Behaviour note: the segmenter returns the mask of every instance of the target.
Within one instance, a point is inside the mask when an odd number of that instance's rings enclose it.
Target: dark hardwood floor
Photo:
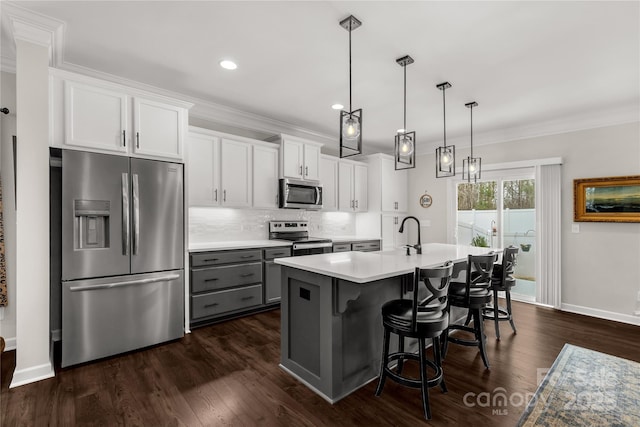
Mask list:
[[[388,381],[380,398],[374,396],[376,380],[332,406],[278,367],[280,349],[279,314],[277,310],[197,329],[183,339],[149,349],[66,369],[56,368],[57,377],[13,389],[8,389],[15,362],[15,351],[5,352],[1,358],[0,426],[72,426],[79,425],[200,426],[229,425],[326,426],[387,425],[410,426],[424,424],[419,390],[405,388]],[[485,320],[491,369],[485,370],[476,348],[451,345],[444,366],[449,393],[443,395],[437,387],[430,390],[433,425],[481,425],[514,426],[525,407],[524,395],[536,391],[539,368],[549,368],[565,343],[569,343],[640,362],[640,327],[586,317],[521,303],[513,303],[518,335],[512,334],[507,323],[501,323],[502,340],[496,342],[492,323]],[[491,406],[487,398],[501,391],[509,397],[509,406]]]

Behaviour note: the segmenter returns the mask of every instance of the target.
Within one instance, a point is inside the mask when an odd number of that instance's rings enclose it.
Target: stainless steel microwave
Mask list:
[[[317,210],[322,209],[322,187],[320,184],[288,179],[279,179],[279,208],[285,208]]]

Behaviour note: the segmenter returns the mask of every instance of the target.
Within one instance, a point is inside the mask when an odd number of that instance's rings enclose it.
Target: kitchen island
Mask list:
[[[383,331],[381,317],[381,306],[387,301],[402,297],[416,267],[425,268],[441,265],[447,261],[464,262],[469,254],[478,255],[487,253],[492,249],[459,245],[437,244],[423,244],[421,256],[414,253],[407,257],[405,250],[374,252],[343,252],[276,259],[276,263],[282,265],[281,344],[281,367],[313,390],[330,403],[334,403],[377,377],[380,365]]]

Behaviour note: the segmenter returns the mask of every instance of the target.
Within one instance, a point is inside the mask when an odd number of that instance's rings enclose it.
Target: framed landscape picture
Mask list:
[[[640,222],[640,175],[630,176],[578,179],[574,179],[574,221],[579,222]]]

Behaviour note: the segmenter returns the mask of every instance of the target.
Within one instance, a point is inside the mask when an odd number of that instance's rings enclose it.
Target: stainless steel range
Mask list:
[[[309,237],[309,225],[308,221],[269,221],[269,239],[276,240],[284,240],[293,242],[292,251],[293,256],[309,255],[316,254],[327,253],[332,252],[332,240],[325,238],[321,238]]]

